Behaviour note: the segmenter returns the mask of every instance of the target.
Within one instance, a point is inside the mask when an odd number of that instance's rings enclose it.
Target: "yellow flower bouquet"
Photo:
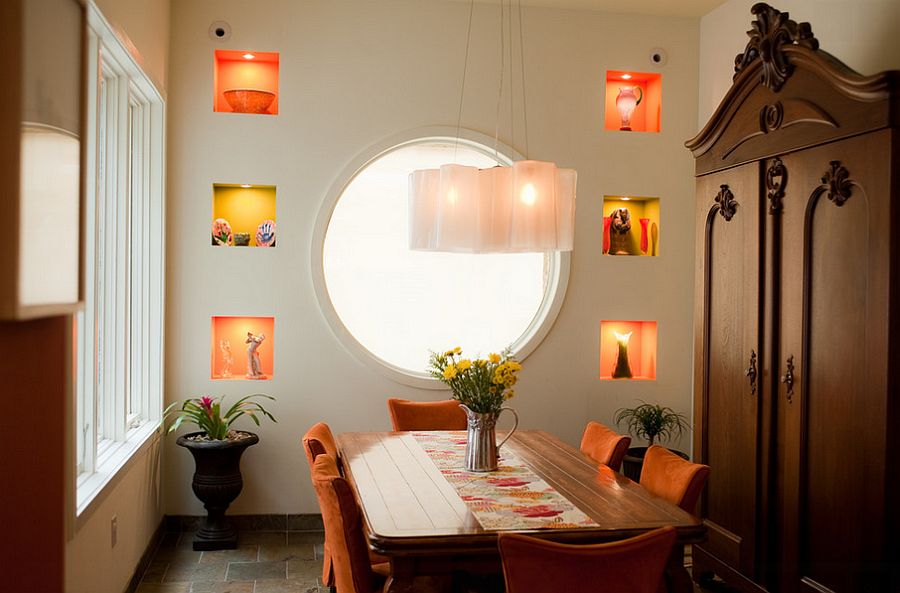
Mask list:
[[[449,386],[455,399],[476,413],[498,413],[504,402],[516,395],[513,387],[517,381],[517,374],[522,368],[521,364],[515,360],[508,349],[499,354],[493,353],[486,358],[467,359],[462,357],[462,349],[457,347],[442,353],[432,352],[429,361],[428,374]]]

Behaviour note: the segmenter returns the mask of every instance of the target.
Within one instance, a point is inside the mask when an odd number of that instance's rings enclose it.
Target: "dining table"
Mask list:
[[[539,489],[555,497],[556,507],[568,509],[565,521],[557,517],[538,527],[527,519],[521,522],[491,512],[497,505],[486,503],[478,496],[461,496],[460,485],[480,476],[465,471],[433,445],[434,439],[448,439],[464,447],[466,432],[354,432],[339,434],[337,441],[342,470],[357,497],[371,551],[391,560],[391,573],[384,586],[384,593],[405,593],[422,590],[415,582],[422,577],[445,577],[457,573],[500,574],[502,570],[497,541],[499,532],[519,533],[566,543],[590,544],[620,540],[668,525],[675,527],[677,540],[666,566],[666,584],[671,593],[691,593],[694,587],[684,564],[684,545],[704,541],[707,531],[701,520],[662,498],[656,496],[623,475],[595,461],[547,431],[521,429],[514,432],[500,450],[500,477],[507,457],[540,484]],[[530,480],[487,477],[494,484],[515,486]],[[520,488],[513,489],[519,497],[530,496]]]

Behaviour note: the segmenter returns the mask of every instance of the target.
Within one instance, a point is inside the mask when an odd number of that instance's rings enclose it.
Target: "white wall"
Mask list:
[[[900,3],[896,0],[779,0],[772,5],[783,12],[788,11],[792,20],[809,22],[820,47],[860,73],[871,74],[884,70],[900,69]],[[700,84],[698,114],[698,130],[706,123],[731,85],[735,55],[743,52],[749,38],[741,32],[749,30],[753,19],[749,9],[757,0],[730,0],[702,18],[700,26]]]
[[[164,96],[166,92],[169,50],[170,0],[93,0],[98,7],[142,67]]]
[[[245,491],[231,509],[235,513],[290,513],[318,511],[298,439],[315,421],[326,420],[336,432],[390,429],[385,398],[438,399],[447,392],[414,389],[389,380],[351,357],[331,331],[316,302],[309,262],[313,225],[325,196],[347,164],[372,145],[403,130],[456,123],[468,7],[466,2],[271,0],[265,2],[181,0],[173,4],[169,110],[168,211],[167,400],[207,394],[237,396],[259,390],[279,398],[272,408],[280,423],[260,427],[261,442],[244,456]],[[643,398],[690,414],[693,268],[693,160],[682,144],[694,131],[696,113],[698,20],[525,8],[530,155],[579,170],[577,236],[567,296],[554,329],[526,361],[515,404],[525,427],[546,429],[575,445],[588,418],[611,423],[615,410]],[[211,248],[211,185],[216,182],[277,184],[279,242],[274,250]],[[282,52],[278,117],[212,113],[213,50],[218,48]],[[211,315],[275,315],[275,379],[265,382],[209,380],[210,319]],[[604,132],[603,94],[606,69],[653,71],[648,50],[658,46],[669,50],[669,63],[663,67],[662,133],[658,134]],[[605,319],[646,319],[659,321],[658,380],[651,382],[599,382],[599,321]],[[601,257],[603,194],[651,195],[661,197],[660,258]],[[462,126],[493,136],[496,83],[496,7],[479,4],[476,9]],[[192,460],[169,439],[164,463],[165,513],[200,514],[203,509],[190,490]],[[210,40],[206,29],[217,18],[230,22],[234,34],[227,44]],[[524,153],[523,140],[517,136],[514,146]],[[679,445],[689,449],[689,435]]]
[[[66,593],[120,593],[125,589],[163,516],[160,477],[160,445],[157,441],[142,450],[102,493],[97,501],[77,523],[77,528],[66,544],[65,557]],[[164,95],[169,47],[169,0],[95,0],[98,7],[122,39],[131,39],[133,54]],[[117,543],[113,548],[111,538],[111,520],[114,515],[118,521]]]

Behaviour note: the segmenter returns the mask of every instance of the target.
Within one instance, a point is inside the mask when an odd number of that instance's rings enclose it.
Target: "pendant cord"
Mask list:
[[[499,166],[500,162],[498,148],[498,143],[500,123],[500,118],[502,95],[505,64],[505,41],[504,18],[504,12],[502,0],[499,4],[500,12],[499,11],[500,21],[500,68],[497,100],[496,107],[495,130],[494,147],[495,159]]]
[[[521,0],[518,0],[518,16],[519,26],[520,48],[521,83],[522,91],[523,113],[525,140],[525,158],[528,159],[530,154],[528,139],[527,108],[526,95],[525,72],[524,39],[522,13],[522,5]]]
[[[513,47],[513,23],[512,0],[507,0],[507,16],[509,40],[508,55],[509,60],[510,76],[509,84],[510,88],[509,96],[510,110],[510,129],[511,133],[510,140],[510,145],[514,150],[515,144],[515,120],[514,97],[514,70]]]
[[[457,160],[457,153],[459,144],[461,121],[465,86],[467,74],[468,58],[470,46],[470,41],[474,7],[474,0],[470,0],[469,14],[468,17],[464,65],[459,102],[456,132],[456,140],[454,148],[454,164]]]

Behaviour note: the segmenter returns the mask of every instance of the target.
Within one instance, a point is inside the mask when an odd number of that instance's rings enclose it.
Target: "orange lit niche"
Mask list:
[[[233,112],[266,114],[273,115],[278,113],[279,54],[275,52],[266,52],[223,50],[215,50],[214,69],[214,103],[213,107],[215,112]]]
[[[603,202],[603,226],[602,253],[608,255],[624,255],[659,256],[659,243],[660,211],[659,198],[635,196],[612,196],[606,195]],[[624,217],[629,224],[620,224]]]
[[[216,220],[223,219],[227,222],[232,232],[234,245],[258,246],[257,235],[260,225],[267,221],[276,222],[276,187],[269,185],[243,184],[213,184],[213,206],[212,219],[214,227]],[[221,244],[213,241],[215,245]],[[277,238],[277,226],[275,230]]]
[[[630,97],[640,98],[640,102],[635,106],[630,118],[630,131],[647,132],[659,132],[661,119],[661,74],[626,71],[607,71],[606,78],[605,109],[605,130],[621,131],[624,126],[617,102],[621,98],[623,106],[628,104]]]
[[[272,379],[274,369],[274,317],[256,317],[216,316],[212,318],[211,343],[211,378],[215,380],[249,380],[248,374],[251,370],[248,353],[248,332],[256,336],[264,335],[265,339],[259,345],[256,351],[259,355],[260,370],[265,379]],[[229,365],[229,351],[231,360]]]
[[[601,321],[600,328],[600,380],[655,380],[657,360],[657,321]],[[627,356],[631,377],[624,376],[614,377],[616,370],[623,367],[619,359],[620,345],[623,341],[627,343]]]

